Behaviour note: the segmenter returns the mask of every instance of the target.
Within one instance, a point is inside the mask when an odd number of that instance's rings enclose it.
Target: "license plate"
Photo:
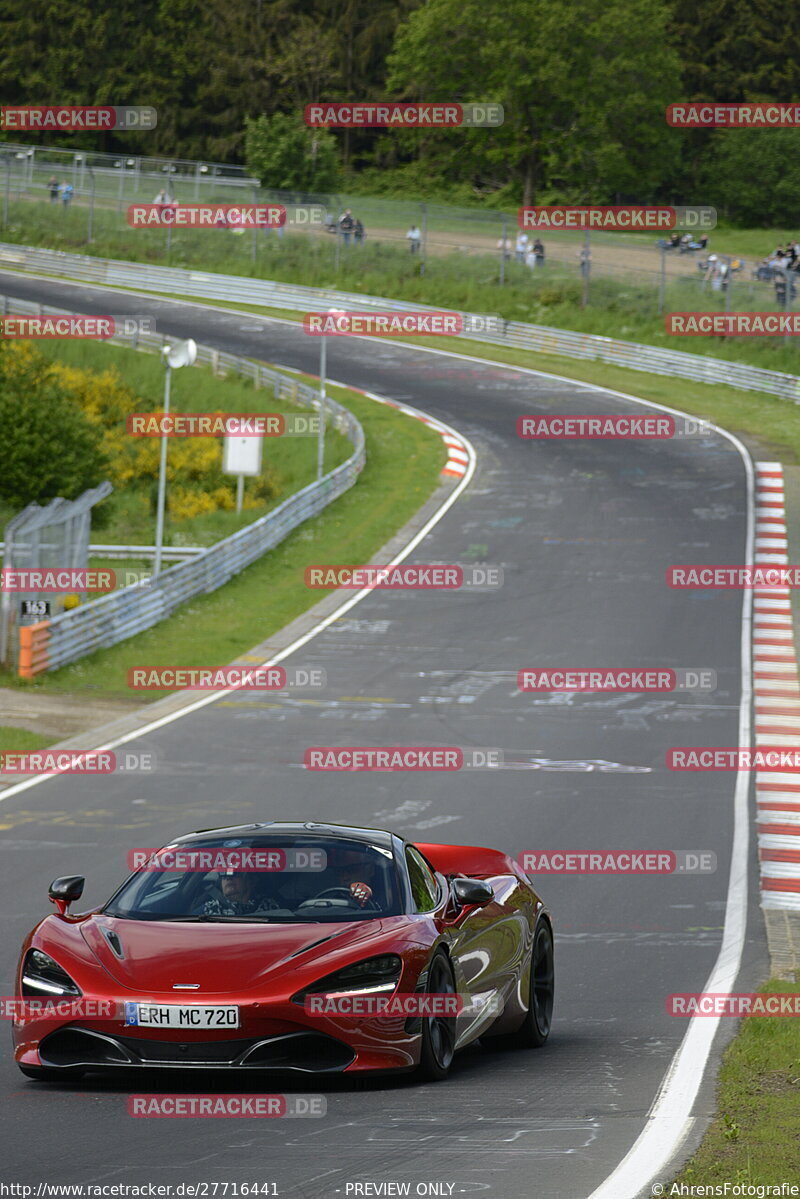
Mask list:
[[[180,1005],[134,1002],[125,1001],[125,1024],[146,1027],[155,1027],[193,1029],[239,1028],[239,1007],[231,1005],[220,1006]]]

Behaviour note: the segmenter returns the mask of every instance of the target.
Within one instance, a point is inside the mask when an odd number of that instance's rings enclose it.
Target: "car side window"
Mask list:
[[[434,910],[437,905],[439,896],[439,890],[436,878],[418,851],[407,845],[406,850],[406,862],[408,870],[414,904],[417,912],[428,912]]]

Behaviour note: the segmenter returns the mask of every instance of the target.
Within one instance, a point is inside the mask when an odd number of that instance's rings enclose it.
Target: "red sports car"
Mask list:
[[[550,1031],[554,989],[553,935],[550,917],[524,874],[505,853],[478,847],[411,843],[390,832],[325,824],[274,822],[195,832],[153,852],[103,907],[74,916],[67,907],[82,896],[83,877],[55,879],[48,894],[58,910],[42,920],[24,942],[17,977],[18,1012],[13,1025],[16,1063],[27,1077],[46,1080],[74,1078],[88,1072],[147,1068],[325,1072],[413,1070],[432,1080],[446,1077],[456,1050],[484,1036],[509,1036],[520,1048],[543,1046]]]

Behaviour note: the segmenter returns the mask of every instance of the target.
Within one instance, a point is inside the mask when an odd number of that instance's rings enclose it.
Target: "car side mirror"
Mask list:
[[[54,879],[50,886],[48,892],[49,899],[57,908],[60,915],[65,915],[70,904],[80,898],[83,892],[85,884],[85,876],[65,876]]]
[[[492,887],[485,881],[472,878],[460,878],[453,879],[452,888],[452,894],[460,906],[484,906],[494,900],[494,893]]]

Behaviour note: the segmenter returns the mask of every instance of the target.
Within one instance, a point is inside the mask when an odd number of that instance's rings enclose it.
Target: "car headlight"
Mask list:
[[[332,994],[339,995],[364,994],[390,994],[396,987],[402,971],[402,961],[398,955],[381,955],[348,966],[317,981],[293,997],[293,1001],[302,1004],[306,995]]]
[[[79,996],[83,993],[64,969],[47,954],[37,949],[32,949],[27,954],[24,962],[22,974],[22,996],[57,995]]]

